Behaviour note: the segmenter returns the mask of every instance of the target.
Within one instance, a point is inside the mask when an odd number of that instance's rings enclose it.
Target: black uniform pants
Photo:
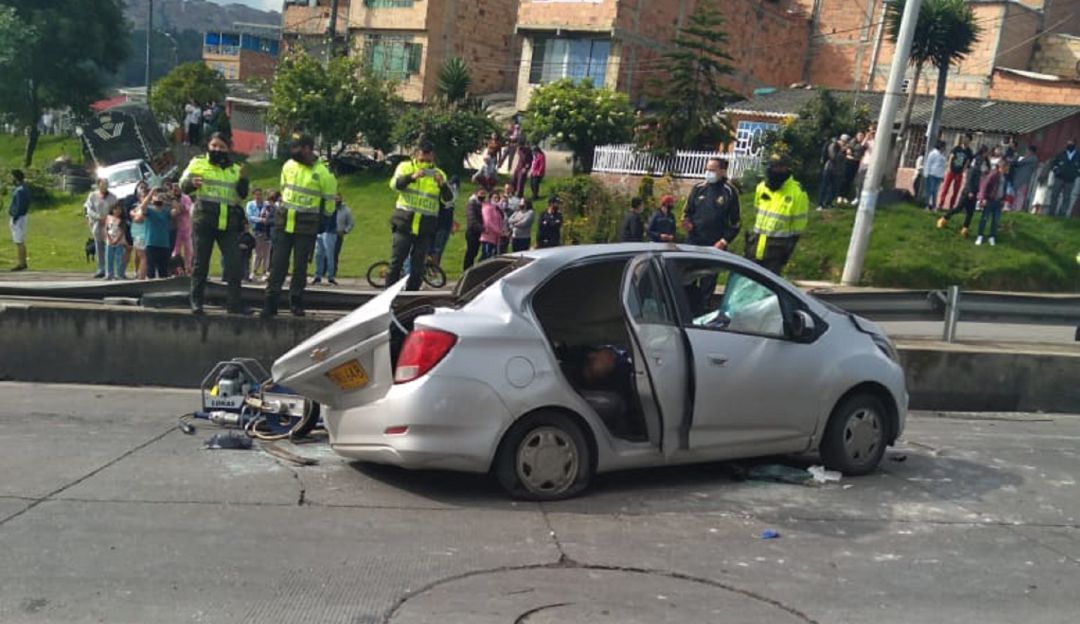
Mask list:
[[[481,232],[477,232],[467,231],[465,235],[466,247],[464,258],[463,270],[467,270],[473,266],[480,250],[480,238]]]
[[[791,257],[798,241],[798,236],[786,237],[771,237],[767,239],[763,257],[759,259],[756,254],[760,233],[748,233],[746,243],[746,257],[779,276]]]
[[[392,236],[392,255],[386,281],[387,286],[394,284],[401,278],[405,259],[410,257],[410,270],[406,290],[411,291],[419,290],[426,267],[426,259],[433,247],[435,230],[425,234],[414,234],[402,226],[395,229]]]
[[[286,274],[289,272],[290,255],[293,261],[291,279],[289,289],[289,302],[291,306],[301,306],[306,285],[308,263],[316,243],[316,234],[287,233],[282,229],[275,228],[272,234],[270,273],[266,289],[266,299],[268,304],[276,308]]]
[[[216,242],[224,260],[224,271],[227,284],[227,308],[231,310],[241,309],[241,279],[240,252],[238,242],[239,232],[232,230],[218,230],[216,220],[196,224],[193,231],[194,245],[194,253],[191,283],[191,304],[193,308],[203,307],[204,295],[214,245]]]

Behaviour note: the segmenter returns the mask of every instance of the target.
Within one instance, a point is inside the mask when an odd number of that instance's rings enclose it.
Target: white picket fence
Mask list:
[[[669,173],[676,178],[703,178],[708,160],[712,158],[722,158],[728,162],[728,178],[739,179],[745,171],[757,168],[760,163],[760,157],[746,154],[699,151],[679,151],[672,157],[660,157],[640,150],[633,144],[599,146],[596,150],[593,165],[593,173],[644,175],[662,176]]]

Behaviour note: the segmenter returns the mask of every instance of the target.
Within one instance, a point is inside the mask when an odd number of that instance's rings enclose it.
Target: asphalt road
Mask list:
[[[877,474],[818,487],[735,481],[728,463],[602,476],[591,493],[576,500],[544,505],[509,502],[486,478],[444,473],[417,473],[345,463],[321,445],[301,445],[295,451],[321,460],[316,467],[290,468],[262,451],[202,451],[208,429],[187,437],[175,428],[175,416],[196,406],[192,392],[0,383],[0,622],[236,622],[403,623],[588,622],[1055,623],[1075,621],[1080,574],[1080,498],[1077,486],[1080,416],[1005,414],[913,414],[905,437]],[[767,528],[780,532],[778,539],[760,539]]]

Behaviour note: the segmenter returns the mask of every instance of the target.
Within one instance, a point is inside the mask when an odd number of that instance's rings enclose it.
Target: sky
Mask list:
[[[212,2],[223,5],[231,4],[235,3],[242,4],[255,8],[265,10],[280,11],[282,7],[282,0],[211,0]]]

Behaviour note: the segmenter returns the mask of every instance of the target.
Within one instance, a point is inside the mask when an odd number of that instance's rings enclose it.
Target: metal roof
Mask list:
[[[942,113],[941,128],[1003,134],[1027,134],[1080,114],[1080,106],[999,101],[968,98],[946,98]],[[782,89],[775,92],[734,103],[723,110],[728,113],[781,117],[796,116],[799,110],[822,91],[817,89]],[[868,92],[832,91],[839,98],[850,98],[868,107],[871,117],[877,119],[883,97],[882,92]],[[933,96],[917,94],[912,116],[911,125],[926,126],[929,120],[933,105]],[[904,107],[903,102],[897,112],[897,122],[902,118]]]

